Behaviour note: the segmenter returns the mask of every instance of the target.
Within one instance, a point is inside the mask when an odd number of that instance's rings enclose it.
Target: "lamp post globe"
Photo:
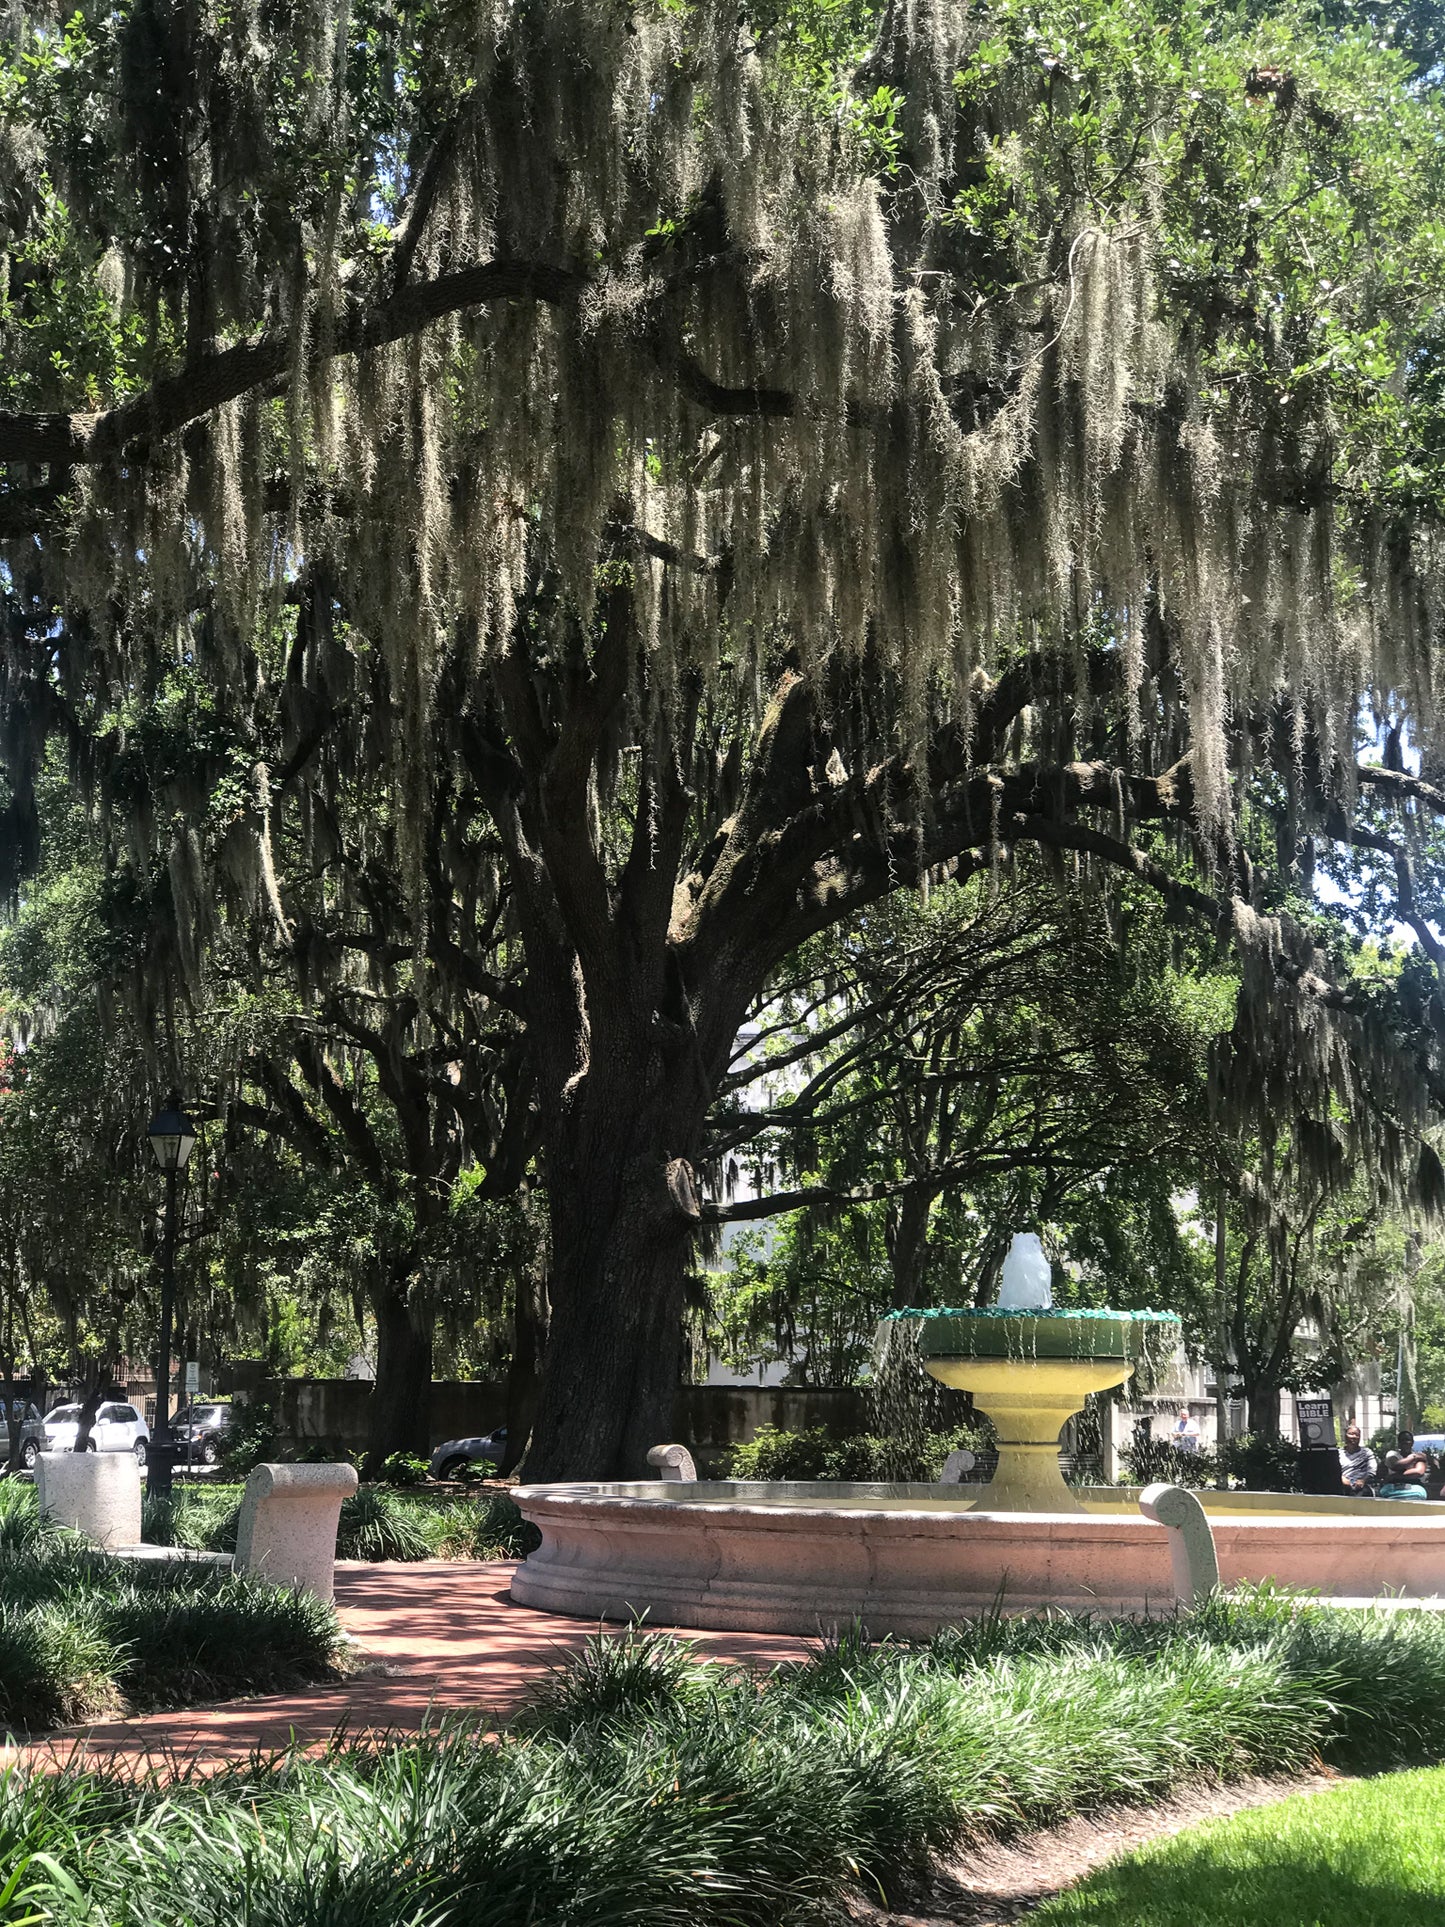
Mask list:
[[[179,1100],[173,1096],[167,1106],[153,1116],[148,1127],[148,1136],[156,1159],[162,1170],[170,1174],[184,1169],[196,1141],[195,1125],[179,1106]]]
[[[158,1356],[155,1419],[147,1455],[147,1490],[151,1497],[169,1497],[176,1451],[170,1435],[169,1402],[172,1339],[178,1181],[196,1141],[195,1125],[182,1109],[178,1095],[172,1094],[166,1106],[154,1115],[148,1127],[149,1142],[166,1181],[165,1217],[162,1261],[161,1324]]]

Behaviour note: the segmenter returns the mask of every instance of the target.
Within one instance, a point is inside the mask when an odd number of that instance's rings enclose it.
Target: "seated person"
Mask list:
[[[1345,1430],[1345,1442],[1339,1453],[1342,1486],[1345,1493],[1360,1497],[1371,1496],[1371,1482],[1377,1473],[1377,1462],[1374,1452],[1363,1444],[1359,1424],[1350,1423]]]
[[[1401,1471],[1407,1483],[1417,1483],[1424,1487],[1427,1482],[1431,1469],[1429,1460],[1426,1455],[1416,1449],[1414,1434],[1408,1430],[1400,1430],[1397,1435],[1397,1446],[1401,1464]]]
[[[1415,1474],[1410,1468],[1415,1462],[1414,1455],[1409,1459],[1396,1450],[1386,1453],[1383,1478],[1377,1494],[1382,1499],[1424,1501],[1427,1497],[1423,1474]]]

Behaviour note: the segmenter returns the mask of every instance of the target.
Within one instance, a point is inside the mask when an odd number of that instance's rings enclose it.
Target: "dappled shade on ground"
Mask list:
[[[544,1673],[577,1651],[597,1626],[513,1606],[508,1595],[513,1563],[466,1561],[404,1565],[337,1565],[336,1602],[342,1625],[357,1640],[361,1671],[344,1681],[289,1694],[173,1713],[138,1721],[115,1721],[46,1743],[48,1751],[87,1759],[165,1757],[211,1762],[244,1759],[253,1749],[283,1747],[294,1737],[304,1745],[322,1745],[338,1728],[412,1733],[450,1711],[511,1713]],[[804,1655],[806,1642],[781,1635],[693,1635],[704,1657],[747,1660],[763,1666]]]

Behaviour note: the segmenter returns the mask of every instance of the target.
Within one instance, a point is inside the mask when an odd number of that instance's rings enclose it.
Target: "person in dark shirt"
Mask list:
[[[1379,1488],[1379,1498],[1384,1499],[1422,1501],[1427,1498],[1426,1481],[1429,1466],[1422,1456],[1414,1452],[1412,1435],[1403,1432],[1399,1437],[1402,1445],[1408,1440],[1408,1451],[1391,1451],[1386,1454],[1382,1481]]]
[[[1428,1456],[1417,1450],[1413,1432],[1401,1429],[1397,1435],[1397,1449],[1400,1461],[1400,1473],[1405,1482],[1425,1486],[1430,1475],[1431,1468]]]

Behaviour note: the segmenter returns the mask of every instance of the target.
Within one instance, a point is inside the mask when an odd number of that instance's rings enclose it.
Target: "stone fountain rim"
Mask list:
[[[1043,1529],[1081,1529],[1089,1534],[1115,1537],[1151,1524],[1132,1509],[1110,1512],[1026,1512],[989,1508],[977,1503],[988,1487],[932,1486],[950,1504],[913,1507],[896,1501],[892,1506],[785,1504],[762,1496],[689,1499],[679,1504],[680,1493],[738,1481],[688,1481],[563,1482],[518,1486],[513,1493],[514,1500],[561,1505],[573,1511],[595,1506],[684,1517],[698,1514],[743,1516],[779,1525],[790,1521],[817,1521],[840,1527],[849,1522],[904,1526],[923,1522],[939,1528],[964,1526],[972,1534],[992,1526],[1044,1536]],[[1374,1538],[1415,1525],[1434,1540],[1445,1533],[1445,1512],[1428,1518],[1434,1508],[1420,1506],[1364,1511],[1378,1502],[1361,1501],[1361,1514],[1237,1512],[1210,1516],[1215,1532],[1243,1531],[1248,1539],[1274,1533],[1314,1532],[1329,1524]],[[842,1497],[879,1482],[839,1482],[836,1489]],[[770,1490],[817,1485],[807,1481],[769,1481]],[[619,1491],[617,1486],[649,1487],[645,1490]],[[864,1499],[886,1496],[864,1490]]]

